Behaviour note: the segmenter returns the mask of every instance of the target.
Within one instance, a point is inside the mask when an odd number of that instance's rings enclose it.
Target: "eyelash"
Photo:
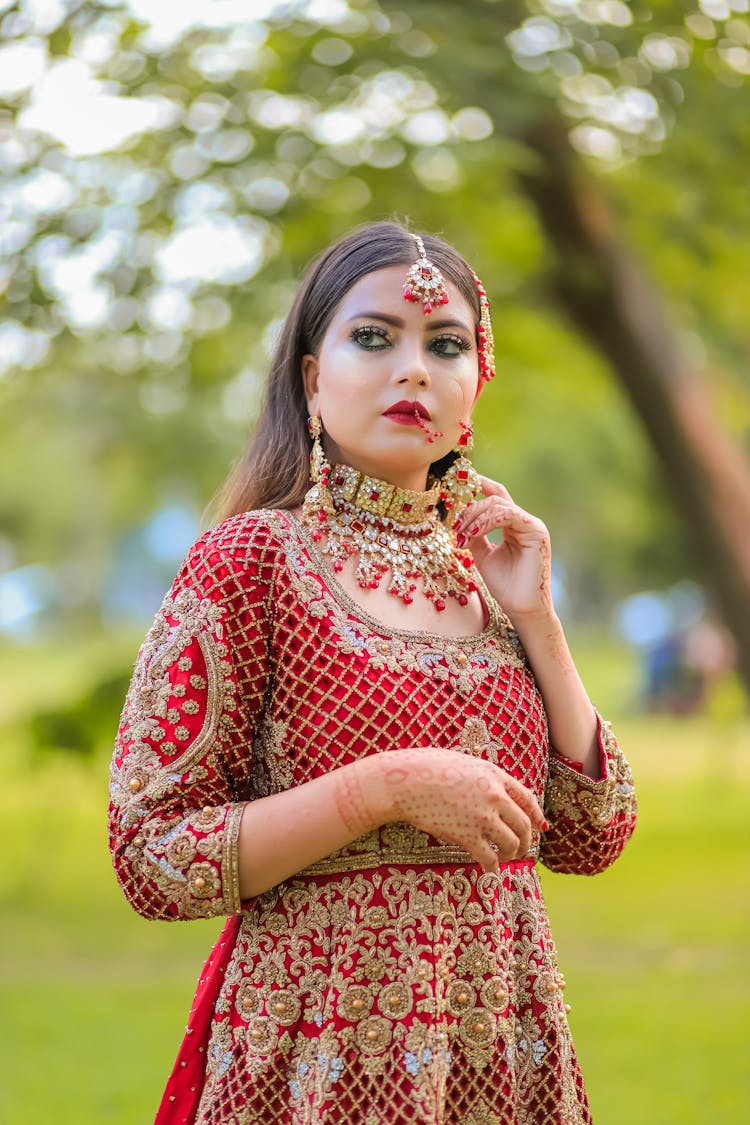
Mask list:
[[[383,350],[379,348],[370,348],[360,343],[362,336],[367,335],[373,335],[385,340],[389,340],[388,332],[381,325],[363,325],[356,328],[351,332],[350,337],[355,343],[359,343],[366,350]],[[459,353],[471,350],[471,344],[461,337],[451,333],[446,333],[431,339],[430,347],[442,341],[449,341],[457,345]],[[445,358],[456,358],[456,355],[447,355],[443,352],[437,351],[436,354],[441,355]]]

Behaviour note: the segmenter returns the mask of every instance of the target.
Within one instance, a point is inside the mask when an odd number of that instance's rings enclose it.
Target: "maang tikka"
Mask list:
[[[411,235],[417,246],[420,259],[410,267],[403,285],[403,295],[405,300],[413,302],[423,301],[423,314],[429,315],[435,307],[448,303],[449,297],[443,276],[439,269],[427,258],[424,243],[419,235]]]

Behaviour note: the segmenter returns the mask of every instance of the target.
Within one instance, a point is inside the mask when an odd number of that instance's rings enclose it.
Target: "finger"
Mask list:
[[[490,501],[486,509],[476,515],[473,523],[480,526],[477,533],[485,533],[492,520],[492,526],[502,528],[503,532],[511,532],[520,537],[526,537],[531,540],[548,536],[546,525],[539,519],[512,502],[495,496]]]
[[[496,846],[498,855],[502,861],[506,862],[515,858],[520,854],[521,841],[509,825],[499,816],[494,823],[484,834],[490,839],[490,843]]]
[[[486,509],[493,498],[489,497],[473,501],[462,510],[457,517],[454,523],[454,529],[460,528],[464,529],[474,522],[477,517]]]
[[[529,817],[507,794],[503,794],[500,814],[504,822],[517,839],[519,854],[526,854],[531,846],[532,823]]]
[[[500,526],[499,520],[508,518],[501,514],[515,507],[512,502],[498,496],[491,496],[474,502],[467,506],[454,523],[454,530],[461,532],[468,537],[478,536],[495,526]]]
[[[512,502],[512,498],[507,488],[501,483],[486,477],[479,475],[482,493],[486,496],[499,496]]]
[[[482,837],[479,837],[467,848],[481,866],[485,873],[496,872],[499,870],[500,858],[497,850],[493,849],[489,841]]]
[[[506,793],[527,815],[533,824],[541,831],[547,831],[548,823],[536,798],[530,790],[510,774],[506,773],[504,778]]]

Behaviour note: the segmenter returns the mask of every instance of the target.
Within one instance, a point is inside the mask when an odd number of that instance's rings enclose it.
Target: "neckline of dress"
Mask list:
[[[386,624],[372,615],[358,602],[349,593],[340,583],[334,571],[316,545],[304,524],[291,510],[279,509],[289,520],[309,555],[314,559],[325,582],[327,591],[340,608],[359,621],[377,635],[386,636],[423,643],[428,642],[469,646],[477,646],[500,633],[506,618],[498,604],[490,593],[481,576],[477,573],[478,594],[486,617],[484,628],[479,632],[466,635],[436,633],[429,630],[408,630]]]

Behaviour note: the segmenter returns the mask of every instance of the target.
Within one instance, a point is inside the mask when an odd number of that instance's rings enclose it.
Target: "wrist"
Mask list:
[[[516,631],[523,640],[523,634],[532,635],[541,634],[548,635],[562,633],[562,625],[553,607],[549,606],[526,611],[506,611]]]
[[[363,794],[368,813],[368,824],[364,831],[370,831],[398,819],[393,793],[393,787],[388,782],[385,769],[393,770],[398,751],[391,751],[381,754],[374,754],[362,759],[348,767],[357,772],[358,783]]]

